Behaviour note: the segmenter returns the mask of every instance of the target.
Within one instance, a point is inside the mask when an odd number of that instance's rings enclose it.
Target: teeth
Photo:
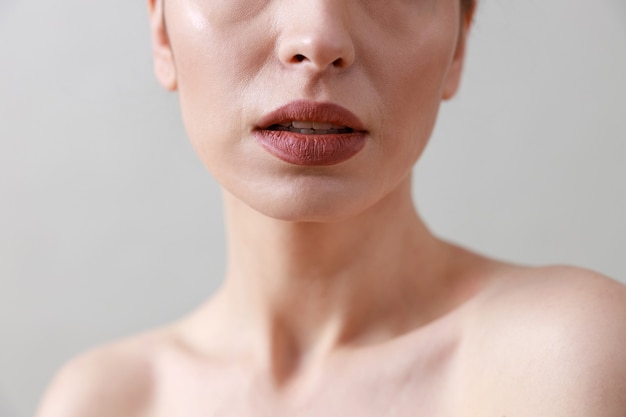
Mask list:
[[[274,130],[278,130],[291,131],[297,133],[309,135],[320,134],[327,134],[348,133],[352,132],[352,129],[342,126],[329,123],[302,121],[287,121],[287,122],[276,123]]]
[[[297,129],[312,129],[313,127],[313,123],[309,122],[301,121],[293,121],[292,124],[293,127]]]
[[[298,133],[309,135],[313,135],[336,134],[340,134],[351,133],[351,130],[346,128],[340,129],[319,130],[313,129],[304,129],[288,128],[287,130]]]
[[[333,128],[333,125],[328,123],[321,123],[313,122],[312,124],[312,128],[316,130],[329,130]]]
[[[334,125],[330,123],[313,122],[305,121],[294,121],[290,122],[286,122],[280,123],[278,124],[285,127],[292,127],[298,129],[313,129],[318,130],[345,129],[345,126],[338,125]]]

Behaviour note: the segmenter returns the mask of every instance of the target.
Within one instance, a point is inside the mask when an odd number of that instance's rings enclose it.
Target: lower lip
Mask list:
[[[256,139],[269,153],[287,163],[304,166],[326,166],[338,164],[351,158],[357,154],[363,149],[366,139],[365,133],[359,132],[340,134],[332,134],[308,135],[287,131],[260,130],[254,133]]]

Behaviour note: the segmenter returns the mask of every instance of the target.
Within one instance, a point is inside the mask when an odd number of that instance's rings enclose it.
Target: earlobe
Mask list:
[[[466,10],[462,11],[462,18],[459,35],[452,62],[448,72],[442,94],[442,100],[448,100],[454,97],[460,85],[465,57],[467,40],[472,23],[476,5],[474,4]]]
[[[148,0],[148,6],[151,34],[154,68],[155,74],[161,85],[169,91],[175,91],[177,87],[177,77],[174,59],[165,22],[163,0]]]

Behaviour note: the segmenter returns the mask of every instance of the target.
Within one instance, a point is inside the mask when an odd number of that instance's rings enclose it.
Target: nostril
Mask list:
[[[322,39],[315,42],[303,41],[294,40],[296,41],[288,41],[282,44],[278,52],[279,58],[285,65],[295,65],[299,67],[313,68],[320,72],[331,68],[336,71],[338,70],[342,71],[350,67],[354,61],[354,47],[350,44],[336,44],[333,42]]]
[[[303,62],[307,60],[307,57],[301,54],[295,54],[293,58],[294,61],[299,63]],[[343,58],[338,58],[331,63],[335,67],[341,67],[345,64]]]

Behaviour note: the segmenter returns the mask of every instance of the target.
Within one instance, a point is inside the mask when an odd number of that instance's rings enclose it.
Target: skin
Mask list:
[[[156,75],[165,88],[178,91],[187,132],[199,157],[223,187],[229,250],[227,273],[222,288],[197,310],[171,325],[91,351],[71,361],[59,372],[42,403],[38,417],[233,416],[569,416],[623,417],[626,409],[626,291],[620,284],[592,272],[568,267],[528,268],[491,260],[441,240],[430,233],[415,210],[411,196],[411,170],[429,139],[441,101],[452,97],[458,88],[473,9],[462,11],[457,0],[377,1],[338,0],[212,1],[189,0],[149,1]],[[257,121],[270,111],[295,99],[332,102],[349,109],[362,120],[368,132],[365,148],[352,159],[330,167],[305,167],[289,164],[270,155],[252,138]]]

